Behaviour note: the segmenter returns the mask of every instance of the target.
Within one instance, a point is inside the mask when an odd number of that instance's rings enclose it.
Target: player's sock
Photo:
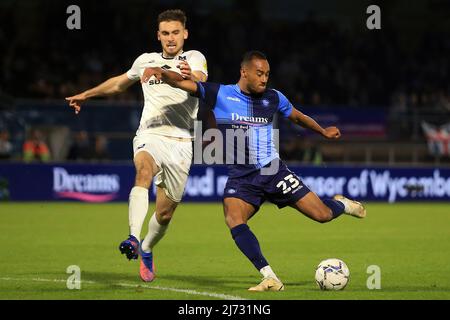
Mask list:
[[[231,229],[231,233],[234,240],[237,246],[252,263],[259,272],[263,267],[268,266],[268,263],[262,254],[259,243],[257,239],[250,229],[247,224],[241,224]]]
[[[337,200],[329,199],[324,199],[323,202],[327,206],[332,210],[333,219],[337,218],[338,217],[342,214],[343,214],[345,210],[345,206],[343,202]]]
[[[274,272],[270,266],[271,265],[267,265],[259,270],[261,274],[262,274],[264,278],[272,278],[277,280],[281,282]]]
[[[142,250],[147,253],[151,252],[152,249],[159,241],[164,235],[168,227],[168,225],[160,225],[156,218],[156,211],[152,216],[149,222],[149,226],[148,233],[145,237],[142,243]]]
[[[131,191],[129,197],[129,220],[130,234],[140,240],[140,235],[141,231],[148,209],[148,189],[143,187],[134,186]]]

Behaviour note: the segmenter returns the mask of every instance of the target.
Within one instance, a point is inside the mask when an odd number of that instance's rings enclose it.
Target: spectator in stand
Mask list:
[[[10,139],[9,132],[5,129],[1,131],[0,132],[0,160],[3,159],[10,159],[12,156],[13,145],[12,144],[9,140]]]
[[[290,137],[280,142],[280,148],[281,156],[287,161],[297,162],[301,161],[302,157],[302,152],[300,148],[298,148],[297,142],[297,138],[295,137]]]
[[[309,139],[299,140],[301,146],[300,147],[302,151],[302,157],[301,159],[302,163],[307,164],[311,164],[317,166],[319,166],[323,164],[323,160],[321,151],[319,146],[315,143]]]
[[[23,147],[23,160],[26,162],[38,161],[43,162],[48,162],[51,158],[49,149],[44,139],[43,135],[41,131],[37,129],[33,129],[30,134],[29,139],[24,142]]]
[[[82,131],[76,132],[74,136],[74,141],[70,148],[67,158],[67,160],[88,160],[92,159],[94,155],[94,151],[90,143],[88,133],[83,130]]]
[[[425,32],[416,32],[411,28],[396,28],[386,25],[384,32],[361,34],[360,28],[343,22],[343,16],[336,15],[336,19],[325,19],[321,13],[304,13],[304,18],[299,18],[295,10],[284,10],[286,15],[295,19],[274,19],[271,13],[248,8],[253,1],[235,1],[235,5],[219,10],[212,10],[207,15],[201,10],[190,10],[191,32],[197,36],[190,40],[192,47],[204,47],[211,62],[211,81],[219,83],[231,81],[237,77],[235,68],[221,68],[239,64],[240,55],[247,48],[259,48],[266,39],[270,39],[270,46],[263,47],[273,63],[270,87],[280,87],[294,98],[297,92],[303,92],[301,105],[346,105],[363,108],[367,106],[388,107],[400,87],[407,95],[415,91],[419,96],[419,106],[427,111],[450,112],[449,81],[450,32],[446,24],[435,24]],[[125,68],[134,60],[133,52],[141,50],[140,45],[151,35],[146,31],[134,33],[128,30],[141,30],[165,6],[155,3],[150,13],[146,8],[146,1],[131,1],[133,11],[119,10],[119,3],[101,9],[103,14],[97,16],[91,28],[108,28],[103,37],[96,37],[96,33],[77,34],[90,50],[73,50],[73,41],[80,39],[69,39],[65,28],[59,28],[56,17],[65,9],[63,1],[56,1],[39,13],[39,19],[33,19],[35,12],[29,9],[31,1],[2,1],[0,19],[0,43],[0,63],[3,67],[0,77],[3,91],[9,95],[21,98],[56,99],[76,90],[93,86],[102,78],[107,78]],[[138,88],[121,95],[121,100],[141,100],[142,94]],[[423,12],[425,25],[441,13],[429,7],[428,13]],[[97,6],[94,1],[82,1],[86,11],[93,11]],[[3,30],[11,31],[11,39],[6,40]],[[213,34],[221,34],[221,41],[214,41]],[[292,40],[292,30],[303,30],[295,34],[295,41]],[[254,25],[258,25],[260,33],[254,34]],[[19,23],[25,17],[27,24]],[[391,16],[386,21],[396,18]],[[23,84],[24,77],[28,82]]]
[[[107,146],[108,148],[108,142],[107,138],[103,135],[97,135],[95,139],[95,147],[93,157],[93,159],[98,160],[104,161],[105,160],[110,160],[110,156]]]

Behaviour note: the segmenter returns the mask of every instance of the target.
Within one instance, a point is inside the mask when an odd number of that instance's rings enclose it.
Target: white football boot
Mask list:
[[[362,218],[366,217],[366,210],[362,204],[361,203],[347,198],[342,195],[336,195],[335,194],[334,199],[339,201],[343,203],[345,207],[345,211],[344,213],[358,218]]]
[[[262,279],[261,283],[256,286],[249,288],[248,291],[256,292],[271,291],[283,291],[284,289],[284,284],[280,281],[276,279],[268,277]]]

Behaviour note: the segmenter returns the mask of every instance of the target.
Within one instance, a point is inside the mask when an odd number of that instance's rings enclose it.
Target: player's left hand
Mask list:
[[[338,139],[341,135],[340,130],[336,127],[332,126],[334,127],[328,127],[324,129],[323,136],[329,139]]]
[[[191,68],[187,62],[187,61],[182,60],[180,63],[177,67],[180,69],[182,77],[185,79],[192,80],[191,78],[192,76],[192,72]]]

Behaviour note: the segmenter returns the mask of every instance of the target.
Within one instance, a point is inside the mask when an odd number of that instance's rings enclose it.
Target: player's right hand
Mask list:
[[[160,68],[152,67],[146,67],[144,71],[142,76],[141,77],[141,83],[145,83],[149,81],[152,76],[155,76],[156,78],[156,79],[160,80],[162,75],[161,74],[161,70]]]
[[[324,136],[329,139],[338,139],[341,135],[340,131],[337,127],[331,126],[333,127],[328,127],[324,129],[323,136]]]
[[[65,100],[69,101],[69,106],[75,109],[75,114],[78,114],[81,110],[81,103],[85,101],[87,99],[83,92],[82,93],[77,95],[69,97],[66,97]]]

